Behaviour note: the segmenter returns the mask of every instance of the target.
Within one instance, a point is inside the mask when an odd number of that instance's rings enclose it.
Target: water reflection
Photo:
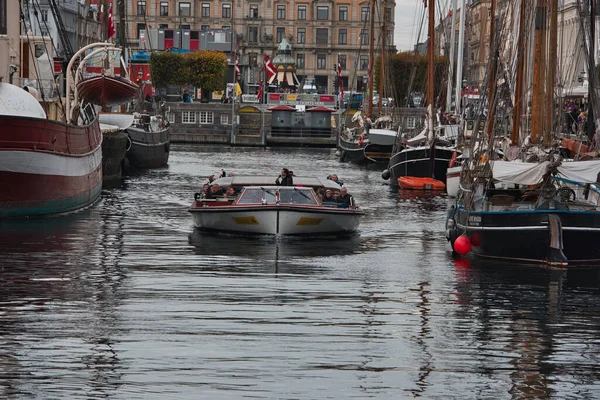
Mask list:
[[[339,237],[287,237],[240,235],[235,235],[207,232],[195,229],[188,237],[189,243],[193,248],[195,254],[212,257],[235,257],[250,261],[249,263],[239,259],[230,266],[234,268],[239,267],[244,271],[247,265],[252,266],[253,271],[258,272],[255,267],[259,267],[258,271],[273,273],[307,273],[314,270],[310,265],[305,265],[305,268],[299,269],[297,265],[308,259],[315,258],[346,256],[354,254],[363,253],[373,247],[371,240],[361,238],[359,234],[346,235]],[[261,261],[257,266],[256,261]]]
[[[494,371],[505,363],[510,365],[511,395],[518,398],[549,398],[555,389],[557,379],[580,371],[579,383],[581,396],[590,396],[597,389],[590,380],[597,380],[600,373],[595,366],[596,360],[586,355],[596,351],[597,325],[588,318],[597,306],[589,302],[599,294],[599,271],[587,269],[547,270],[538,266],[519,265],[476,260],[458,259],[454,263],[456,278],[456,303],[460,306],[455,315],[462,322],[456,326],[455,336],[460,336],[476,321],[477,331],[473,345],[482,349],[475,364],[483,371]],[[576,342],[572,340],[573,335],[580,336]]]

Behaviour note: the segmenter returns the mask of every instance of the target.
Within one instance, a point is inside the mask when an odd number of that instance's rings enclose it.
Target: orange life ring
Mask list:
[[[449,168],[450,168],[454,167],[456,163],[457,153],[456,151],[455,151],[452,156],[451,160],[449,162]]]

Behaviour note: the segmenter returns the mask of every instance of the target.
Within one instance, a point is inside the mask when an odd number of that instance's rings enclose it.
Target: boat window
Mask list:
[[[267,188],[247,188],[243,193],[237,203],[238,204],[263,204],[263,198],[266,204],[276,204],[276,193],[279,189],[280,204],[293,204],[314,205],[318,205],[317,200],[310,189],[286,188],[287,189]]]
[[[311,190],[294,188],[295,189],[285,189],[280,191],[280,204],[294,204],[313,205],[317,205],[317,202]]]

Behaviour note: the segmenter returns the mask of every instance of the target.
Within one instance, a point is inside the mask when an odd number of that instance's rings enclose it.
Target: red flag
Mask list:
[[[112,9],[112,3],[109,7],[108,12],[108,37],[106,38],[110,38],[116,34],[115,30],[113,18]]]
[[[264,57],[264,65],[265,71],[267,75],[267,82],[271,82],[271,78],[276,75],[277,70],[269,58],[269,57],[265,52]]]
[[[343,101],[344,92],[343,83],[341,72],[341,65],[339,55],[338,57],[337,71],[338,79],[338,83],[340,94],[340,101]]]
[[[236,53],[235,55],[235,59],[236,57],[235,64],[235,73],[234,77],[236,83],[237,82],[240,74],[239,58],[238,57]]]
[[[263,92],[263,81],[261,78],[260,85],[258,91],[257,98],[259,103],[262,102]]]

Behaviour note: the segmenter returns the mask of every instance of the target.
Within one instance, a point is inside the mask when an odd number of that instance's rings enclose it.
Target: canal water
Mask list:
[[[0,223],[0,399],[385,399],[424,398],[447,399],[600,399],[600,281],[597,269],[551,270],[535,267],[454,261],[443,233],[446,197],[391,190],[380,177],[380,170],[339,163],[331,149],[253,149],[175,145],[167,168],[131,173],[119,187],[103,190],[101,201],[86,211],[49,219]],[[277,175],[283,166],[300,176],[338,174],[365,212],[359,234],[343,239],[282,239],[209,235],[194,231],[187,206],[208,175],[227,172]]]

